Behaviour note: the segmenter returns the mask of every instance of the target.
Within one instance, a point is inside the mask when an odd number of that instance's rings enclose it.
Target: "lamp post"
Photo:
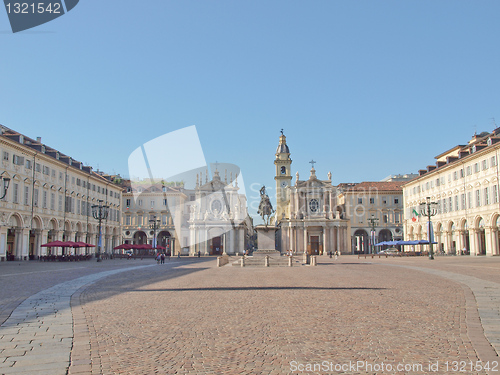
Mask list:
[[[430,197],[426,197],[426,201],[419,204],[421,214],[428,217],[428,229],[427,227],[429,246],[430,246],[429,255],[429,259],[434,260],[433,243],[432,226],[431,217],[437,215],[437,202],[431,202]]]
[[[153,242],[153,248],[155,249],[157,248],[156,231],[159,227],[160,223],[160,219],[156,219],[158,218],[155,216],[152,217],[154,218],[149,220],[151,230],[152,228],[154,233]]]
[[[103,205],[102,204],[103,200],[98,200],[98,205],[94,205],[90,208],[92,208],[92,214],[95,219],[98,220],[99,224],[98,223],[99,231],[98,247],[97,258],[97,262],[101,262],[101,245],[102,243],[101,222],[107,218],[109,211],[109,206]]]
[[[10,181],[10,178],[0,176],[0,180],[3,180],[4,189],[4,193],[3,194],[0,198],[1,199],[5,198],[5,197],[7,193]]]
[[[377,223],[379,220],[378,218],[374,217],[373,213],[368,220],[368,223],[369,221],[371,228],[371,232],[370,234],[371,238],[371,242],[370,240],[372,247],[371,253],[374,254],[375,236],[375,227]]]

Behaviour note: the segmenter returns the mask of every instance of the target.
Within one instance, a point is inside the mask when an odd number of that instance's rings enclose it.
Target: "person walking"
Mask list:
[[[165,255],[163,252],[161,255],[161,259],[160,263],[163,264],[165,263]]]

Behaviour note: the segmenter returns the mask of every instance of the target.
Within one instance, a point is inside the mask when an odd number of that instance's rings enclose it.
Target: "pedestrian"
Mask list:
[[[161,262],[159,263],[164,264],[165,262],[165,255],[163,252],[161,255]]]
[[[338,258],[338,256],[339,254],[337,249],[335,252],[335,260],[339,259]]]
[[[160,264],[161,257],[159,253],[158,253],[156,257],[157,264]]]
[[[329,251],[329,257],[332,258],[332,251]]]
[[[198,258],[200,258],[201,254],[200,249],[197,254]]]

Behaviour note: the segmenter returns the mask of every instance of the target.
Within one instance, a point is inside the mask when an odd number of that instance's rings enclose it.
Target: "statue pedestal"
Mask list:
[[[258,249],[253,252],[253,256],[279,256],[282,254],[275,249],[275,234],[278,229],[276,226],[271,226],[259,225],[255,227],[257,234],[257,247]]]

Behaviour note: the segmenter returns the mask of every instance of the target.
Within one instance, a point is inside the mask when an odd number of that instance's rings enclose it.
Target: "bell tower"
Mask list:
[[[276,224],[284,218],[289,219],[290,217],[290,189],[292,177],[290,168],[292,161],[290,158],[290,152],[286,142],[286,138],[283,133],[283,129],[281,129],[281,134],[278,147],[276,151],[275,159],[274,163],[276,167],[275,177],[276,183],[276,211],[275,222]]]

